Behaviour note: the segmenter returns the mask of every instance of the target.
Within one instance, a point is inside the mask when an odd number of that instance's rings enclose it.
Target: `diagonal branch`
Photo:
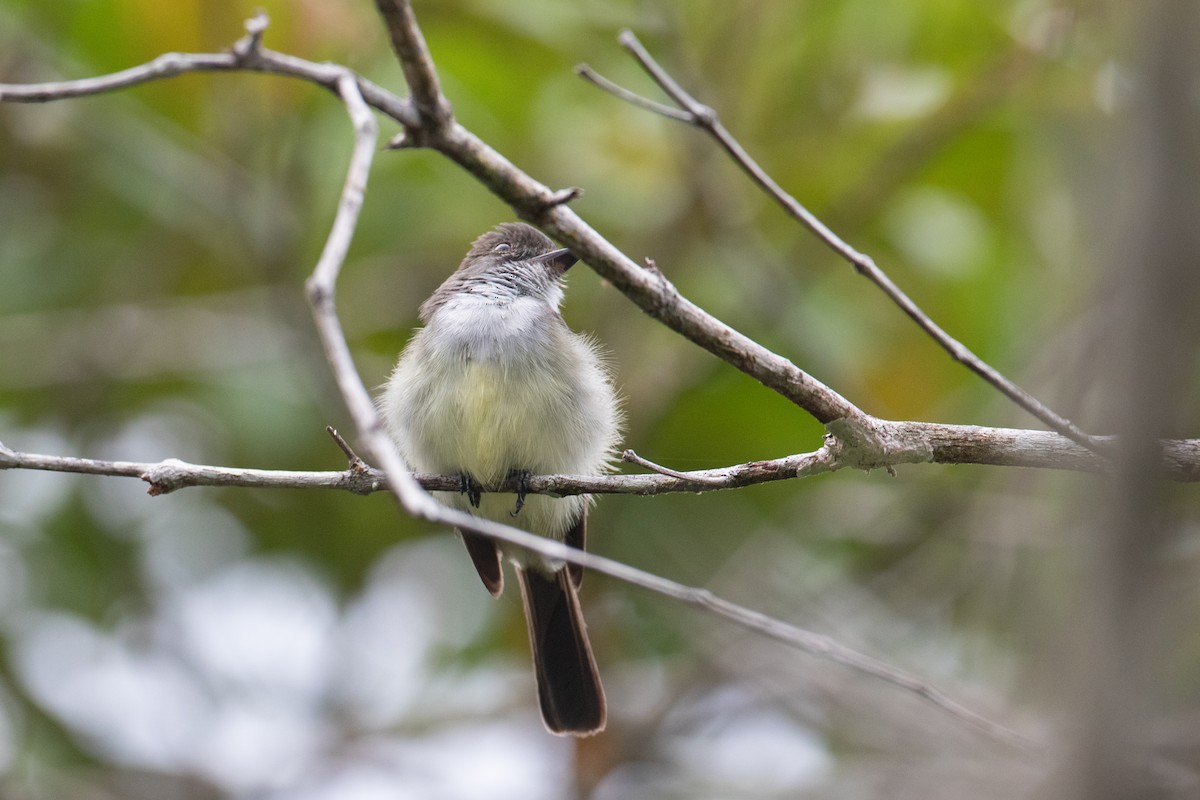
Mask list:
[[[631,31],[625,30],[619,36],[619,43],[629,51],[660,88],[682,109],[682,113],[635,94],[602,77],[586,66],[577,67],[577,72],[592,83],[622,99],[637,106],[698,127],[714,139],[746,174],[792,216],[887,295],[895,304],[958,362],[974,372],[1020,407],[1060,434],[1100,455],[1105,454],[1102,440],[1081,430],[1070,421],[1055,412],[980,358],[938,325],[880,269],[870,257],[856,250],[838,236],[798,201],[775,182],[725,128],[712,108],[699,102],[678,84],[653,58]]]
[[[442,135],[426,143],[467,170],[524,218],[552,235],[651,317],[798,405],[823,424],[845,417],[867,423],[867,416],[848,399],[787,359],[716,318],[683,296],[669,279],[652,264],[640,266],[580,218],[571,208],[557,200],[554,192],[525,173],[457,122]]]
[[[406,3],[396,3],[385,0],[377,0],[376,4],[387,27],[393,48],[396,53],[411,93],[411,99],[420,119],[420,125],[406,126],[411,134],[432,129],[440,129],[452,120],[452,108],[442,92],[439,79],[426,43],[410,6]]]

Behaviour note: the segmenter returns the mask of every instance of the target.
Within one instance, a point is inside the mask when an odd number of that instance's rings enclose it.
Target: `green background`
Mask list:
[[[0,473],[0,789],[4,797],[477,797],[602,797],[960,797],[1028,790],[1034,765],[908,695],[604,576],[589,576],[583,600],[612,706],[608,732],[577,744],[546,736],[537,720],[523,624],[515,597],[490,602],[450,533],[398,514],[391,498],[316,491],[193,489],[149,499],[140,481],[11,471]],[[1111,240],[1103,182],[1126,81],[1117,46],[1126,23],[1111,7],[1084,2],[927,0],[528,2],[447,0],[417,3],[417,13],[459,121],[544,184],[585,189],[573,208],[635,260],[650,256],[688,298],[883,418],[1038,427],[947,356],[877,292],[756,191],[701,133],[618,102],[572,74],[581,61],[643,95],[659,96],[614,38],[628,26],[685,87],[710,106],[771,174],[855,247],[871,255],[931,316],[990,363],[1084,426],[1097,420],[1096,361],[1107,295],[1100,266]],[[327,92],[297,80],[253,74],[200,74],[79,100],[0,107],[0,441],[16,450],[100,458],[305,470],[345,467],[323,426],[350,430],[311,324],[302,291],[331,224],[352,140],[344,110]],[[592,514],[593,550],[821,632],[928,679],[970,705],[1011,724],[1048,722],[1087,533],[1072,510],[1093,478],[1010,469],[921,466],[864,474],[855,472],[696,496],[603,497]],[[256,7],[269,12],[268,48],[346,65],[403,95],[402,78],[372,4],[121,0],[59,3],[7,0],[0,8],[0,82],[81,78],[137,65],[167,51],[216,51],[231,45]],[[676,470],[714,467],[816,450],[824,429],[792,405],[649,319],[587,268],[571,270],[564,314],[574,329],[594,332],[610,354],[629,420],[624,445]],[[338,294],[343,323],[365,383],[379,386],[416,322],[416,307],[455,266],[474,236],[514,215],[445,158],[428,151],[380,152]],[[1171,665],[1183,697],[1197,691],[1195,637]]]

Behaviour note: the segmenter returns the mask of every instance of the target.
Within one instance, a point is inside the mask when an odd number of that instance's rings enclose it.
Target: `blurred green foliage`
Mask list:
[[[755,190],[701,134],[620,103],[572,74],[580,61],[650,97],[656,91],[614,40],[629,26],[664,65],[720,117],[777,180],[887,270],[937,321],[986,359],[1086,426],[1089,368],[1075,360],[1096,288],[1083,188],[1103,146],[1115,21],[1088,3],[840,0],[809,2],[443,0],[415,5],[458,119],[550,187],[582,186],[575,209],[634,258],[652,257],[688,297],[882,417],[1031,426]],[[302,287],[328,232],[350,148],[350,127],[339,104],[321,89],[276,76],[205,73],[82,100],[0,108],[0,441],[16,449],[103,458],[318,470],[345,466],[323,426],[349,429],[304,306]],[[1050,624],[1038,599],[1060,596],[1062,579],[1042,574],[1079,481],[996,469],[913,467],[898,476],[847,474],[694,497],[604,497],[595,510],[590,542],[597,551],[838,635],[920,670],[977,682],[1016,697]],[[456,548],[447,533],[399,515],[388,497],[293,491],[187,490],[192,499],[140,497],[140,487],[89,489],[89,480],[0,473],[0,498],[25,498],[0,512],[0,557],[19,562],[24,581],[0,598],[1,636],[37,610],[67,611],[114,630],[161,602],[143,563],[154,536],[198,503],[246,535],[239,557],[297,558],[350,603],[396,544],[432,540]],[[84,77],[126,68],[169,51],[216,51],[232,43],[257,7],[271,15],[265,45],[306,58],[340,62],[403,94],[400,73],[371,3],[108,0],[62,3],[9,0],[0,8],[0,82],[31,82]],[[817,449],[823,429],[785,401],[654,323],[584,268],[572,272],[564,314],[575,329],[593,331],[610,352],[629,416],[626,446],[677,469],[711,467]],[[514,215],[453,165],[431,152],[379,153],[338,301],[364,381],[379,386],[416,321],[416,309],[482,231]],[[655,668],[663,712],[701,685],[745,684],[776,699],[804,689],[756,660],[739,668],[718,656],[732,635],[725,624],[597,576],[584,596],[613,694]],[[0,767],[13,771],[11,797],[55,796],[46,786],[112,785],[110,756],[83,736],[41,736],[62,723],[5,663],[0,698],[12,721],[7,754],[0,726]],[[442,653],[445,671],[526,655],[519,615],[511,599],[484,611],[492,621]],[[789,665],[796,656],[778,646],[759,647],[758,657]],[[831,741],[856,741],[845,719],[826,729]],[[648,721],[618,712],[613,737]],[[842,719],[865,713],[851,703],[828,712]],[[614,743],[608,764],[636,758]],[[464,568],[461,593],[480,592]]]

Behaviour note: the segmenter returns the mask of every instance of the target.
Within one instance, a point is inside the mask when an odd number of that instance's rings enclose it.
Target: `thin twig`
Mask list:
[[[692,124],[694,120],[692,114],[644,97],[621,86],[593,70],[588,64],[580,64],[575,67],[576,74],[601,89],[621,99],[630,104],[664,117]]]
[[[337,430],[331,426],[326,426],[326,431],[346,456],[351,470],[356,470],[361,471],[369,468]]]
[[[580,187],[568,187],[555,191],[547,199],[548,205],[563,205],[574,201],[583,195],[583,189]]]
[[[720,598],[707,591],[686,588],[681,592],[668,585],[659,585],[656,590],[691,605],[713,611],[746,627],[791,645],[803,651],[844,665],[910,693],[930,703],[956,718],[968,723],[991,737],[1028,752],[1045,751],[1045,744],[1010,729],[964,706],[922,679],[909,675],[890,665],[841,645],[831,638],[781,622],[758,612],[741,607]]]
[[[263,37],[269,25],[269,17],[264,10],[259,10],[256,14],[245,22],[246,35],[232,46],[231,50],[241,56],[260,50]]]
[[[1058,414],[985,362],[933,321],[869,257],[850,246],[772,179],[725,128],[712,108],[699,102],[678,84],[654,59],[631,31],[625,30],[618,37],[620,44],[630,52],[647,73],[685,112],[666,114],[669,118],[685,121],[703,130],[713,138],[752,180],[798,221],[879,288],[908,316],[957,361],[973,371],[1019,406],[1057,432],[1100,455],[1105,455],[1102,439],[1085,433],[1067,419]],[[586,68],[576,70],[593,83],[626,101],[655,112],[662,113],[658,105],[620,87]]]
[[[644,458],[631,449],[625,449],[622,454],[622,459],[627,462],[635,464],[651,470],[660,474],[676,478],[683,481],[692,482],[708,486],[718,486],[725,482],[724,476],[706,475],[702,473],[683,473],[655,463]]]

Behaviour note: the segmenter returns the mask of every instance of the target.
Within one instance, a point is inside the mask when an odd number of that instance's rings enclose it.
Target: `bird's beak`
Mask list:
[[[572,254],[567,248],[560,248],[535,257],[531,260],[537,263],[541,263],[551,265],[564,272],[577,262],[577,257]]]

